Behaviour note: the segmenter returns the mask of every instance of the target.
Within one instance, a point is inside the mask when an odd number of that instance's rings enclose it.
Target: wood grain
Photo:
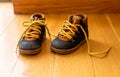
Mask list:
[[[107,17],[108,20],[116,36],[120,43],[120,29],[119,31],[120,25],[119,21],[120,19],[120,15],[118,14],[108,14]]]
[[[113,0],[115,1],[111,0],[76,0],[72,1],[68,0],[62,0],[58,1],[54,0],[40,0],[42,1],[36,0],[30,0],[32,1],[27,0],[23,1],[25,0],[13,0],[14,12],[17,13],[33,13],[37,12],[50,13],[64,13],[62,12],[67,13],[81,13],[79,12],[86,13],[120,13],[120,9],[119,11],[120,6],[118,5],[120,5],[120,1],[118,0]]]

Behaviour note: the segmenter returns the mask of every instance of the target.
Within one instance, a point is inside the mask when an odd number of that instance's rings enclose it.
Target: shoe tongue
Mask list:
[[[69,22],[73,24],[80,24],[80,23],[82,19],[82,17],[81,16],[73,15],[75,16],[70,16],[68,19]]]

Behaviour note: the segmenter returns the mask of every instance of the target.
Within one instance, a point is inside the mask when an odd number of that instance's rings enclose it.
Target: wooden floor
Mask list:
[[[22,26],[22,22],[25,20],[29,20],[30,15],[15,15],[13,12],[13,7],[11,3],[0,3],[0,77],[120,77],[120,14],[87,14],[88,18],[89,30],[89,39],[91,46],[92,50],[101,50],[107,48],[107,47],[112,46],[112,48],[106,57],[102,58],[98,58],[91,56],[90,57],[87,53],[87,46],[85,42],[76,52],[68,55],[58,55],[51,52],[50,48],[50,44],[51,42],[48,35],[47,34],[46,39],[43,45],[42,52],[37,55],[32,56],[22,55],[18,58],[15,51],[17,43],[22,33],[26,28]],[[45,14],[48,28],[53,33],[57,35],[57,33],[63,22],[71,14],[66,14],[62,13],[64,14]],[[54,39],[54,37],[51,38]]]

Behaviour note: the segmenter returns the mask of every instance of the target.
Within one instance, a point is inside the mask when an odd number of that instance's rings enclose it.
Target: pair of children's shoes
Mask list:
[[[68,20],[64,21],[63,26],[62,24],[62,29],[59,31],[57,36],[51,43],[51,48],[52,52],[54,52],[60,54],[67,54],[71,53],[77,49],[85,40],[88,44],[88,30],[87,19],[86,15],[80,14],[74,14],[76,15],[72,15],[68,17]],[[18,45],[19,49],[19,53],[24,54],[36,54],[40,52],[41,50],[42,44],[45,38],[46,34],[46,28],[45,17],[44,15],[40,13],[35,13],[37,14],[33,14],[30,19],[30,22],[24,22],[23,24],[24,26],[28,26],[28,27],[24,32],[19,41]],[[109,52],[108,51],[104,52],[105,53]],[[88,53],[91,55],[92,55],[92,53]]]

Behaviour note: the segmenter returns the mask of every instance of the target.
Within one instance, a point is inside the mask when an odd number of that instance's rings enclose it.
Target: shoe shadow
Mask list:
[[[92,53],[98,53],[104,51],[109,48],[111,48],[109,47],[111,46],[106,43],[101,42],[96,40],[90,39],[89,38],[90,49]],[[67,56],[65,57],[69,56],[67,57],[74,56],[84,56],[88,55],[89,57],[87,44],[85,41],[84,43],[80,45],[77,49],[72,52],[72,53],[64,55],[58,54],[56,55],[63,56]],[[94,55],[97,57],[103,57],[109,55],[107,54],[102,54],[98,55]]]

